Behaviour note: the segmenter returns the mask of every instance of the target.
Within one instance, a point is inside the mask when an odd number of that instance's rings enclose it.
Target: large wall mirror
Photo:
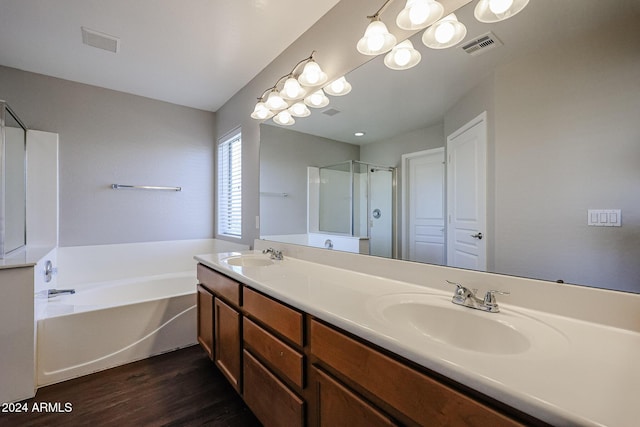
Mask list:
[[[386,68],[380,56],[346,75],[354,90],[344,97],[333,97],[329,105],[285,128],[270,121],[261,124],[261,236],[283,240],[309,232],[309,222],[317,213],[309,211],[309,168],[354,161],[397,168],[395,203],[396,223],[392,238],[397,258],[451,265],[448,212],[453,207],[450,177],[452,144],[465,125],[483,116],[486,136],[485,221],[482,237],[486,252],[485,264],[479,269],[505,274],[640,293],[640,46],[640,0],[603,1],[595,0],[535,0],[514,18],[495,24],[481,24],[473,18],[474,1],[455,12],[468,29],[464,42],[446,50],[432,50],[421,44],[421,32],[410,39],[423,57],[416,67],[400,72]],[[416,249],[412,214],[418,205],[434,223],[433,241]],[[472,55],[461,48],[465,43],[488,33],[497,43]],[[434,155],[433,167],[421,174],[411,163],[423,155]],[[422,182],[418,191],[412,191],[411,182]]]

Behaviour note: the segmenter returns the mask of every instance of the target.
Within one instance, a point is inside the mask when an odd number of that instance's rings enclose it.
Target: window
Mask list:
[[[242,234],[242,192],[241,147],[241,133],[237,133],[229,138],[222,141],[218,146],[218,198],[217,202],[218,210],[217,220],[218,234],[233,237],[240,238]]]

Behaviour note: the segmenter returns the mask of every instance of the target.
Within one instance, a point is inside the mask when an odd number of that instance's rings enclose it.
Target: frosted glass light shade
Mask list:
[[[308,106],[314,108],[323,108],[329,104],[329,100],[324,93],[322,89],[319,90],[309,95],[304,99],[304,103]]]
[[[495,23],[509,18],[515,15],[524,9],[530,0],[481,0],[476,6],[474,10],[474,15],[478,21],[485,23]]]
[[[253,112],[252,111],[251,117],[258,120],[263,120],[268,119],[274,116],[275,113],[268,109],[268,108],[264,102],[260,101],[256,105]]]
[[[432,0],[407,0],[406,7],[397,15],[396,24],[401,28],[407,30],[417,30],[425,28],[438,20],[443,16],[444,8],[439,2]]]
[[[384,23],[378,20],[373,20],[368,26],[363,37],[357,42],[357,50],[361,53],[367,55],[378,55],[389,51],[396,43],[396,37],[391,34]]]
[[[282,110],[288,107],[287,103],[277,91],[272,91],[269,95],[265,103],[267,108],[274,111]]]
[[[306,95],[307,91],[301,86],[297,79],[293,78],[294,77],[289,77],[285,82],[283,88],[280,92],[281,98],[288,100],[293,100],[302,98]]]
[[[334,96],[340,96],[348,94],[352,89],[351,85],[344,76],[342,76],[332,82],[323,89],[328,94]]]
[[[304,103],[305,102],[298,102],[289,107],[287,111],[289,111],[290,114],[295,117],[306,117],[310,115],[311,113],[309,109]]]
[[[434,24],[425,31],[422,37],[423,43],[428,47],[434,49],[442,49],[454,46],[463,40],[467,33],[466,27],[462,23],[458,21],[456,15],[452,13]]]
[[[277,114],[273,119],[276,123],[281,125],[288,126],[292,125],[296,122],[295,121],[287,109]]]
[[[384,58],[384,62],[387,67],[394,70],[405,70],[413,67],[419,63],[421,59],[421,54],[413,46],[410,40],[407,39],[394,47]]]
[[[302,74],[298,77],[298,81],[301,85],[308,86],[317,86],[326,83],[328,78],[326,74],[321,69],[319,65],[314,61],[310,61],[304,66]]]

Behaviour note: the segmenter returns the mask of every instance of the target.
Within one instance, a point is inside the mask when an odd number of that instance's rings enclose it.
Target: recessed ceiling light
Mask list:
[[[354,136],[358,137],[361,137],[365,135],[365,132],[363,131],[358,131],[360,132],[356,132],[355,131]]]

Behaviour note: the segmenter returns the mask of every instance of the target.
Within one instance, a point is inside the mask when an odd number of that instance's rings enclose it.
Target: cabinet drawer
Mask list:
[[[333,329],[313,320],[311,324],[311,353],[346,378],[359,385],[362,389],[386,403],[408,417],[419,425],[476,426],[513,426],[520,425],[513,420],[437,381]]]
[[[244,399],[246,403],[260,421],[265,427],[298,426],[304,426],[304,402],[283,384],[246,350],[244,350]]]
[[[202,285],[229,302],[230,303],[236,306],[240,306],[240,299],[241,285],[237,282],[201,264],[197,264],[197,279]]]
[[[347,425],[350,427],[389,427],[397,425],[386,416],[363,400],[354,393],[329,376],[316,369],[312,369],[315,379],[316,417],[318,421],[317,425],[320,427],[330,427],[342,425]]]
[[[299,346],[303,346],[303,314],[288,307],[251,289],[243,287],[243,299],[244,307],[249,316],[257,319],[268,327],[277,332]]]
[[[294,384],[303,389],[303,370],[304,356],[250,320],[245,317],[243,320],[243,337],[245,345],[255,354],[264,360],[266,364],[287,378]]]

